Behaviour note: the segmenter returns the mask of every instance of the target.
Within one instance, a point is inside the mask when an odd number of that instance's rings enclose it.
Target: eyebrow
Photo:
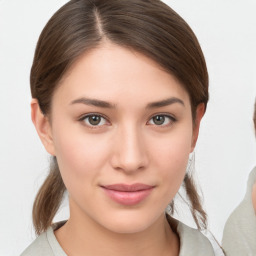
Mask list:
[[[94,106],[104,108],[115,108],[115,105],[108,102],[96,99],[91,99],[82,97],[82,98],[77,99],[71,102],[71,104],[75,104],[80,103],[82,104]]]
[[[102,100],[95,99],[91,99],[82,97],[82,98],[77,99],[72,101],[71,104],[82,104],[99,107],[104,108],[110,108],[112,109],[116,107],[116,105]],[[175,97],[171,97],[163,100],[154,102],[147,104],[146,108],[148,109],[155,108],[163,107],[176,103],[178,103],[184,106],[185,106],[184,102],[180,99]]]
[[[154,108],[163,107],[176,103],[178,103],[184,106],[185,106],[184,102],[180,99],[175,97],[170,97],[172,98],[168,98],[164,100],[155,102],[149,103],[146,108]]]

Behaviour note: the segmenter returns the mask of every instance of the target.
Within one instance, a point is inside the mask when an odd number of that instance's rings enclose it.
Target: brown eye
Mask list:
[[[99,127],[105,125],[107,122],[107,120],[103,117],[100,115],[90,114],[92,115],[88,115],[82,118],[80,121],[83,121],[85,124],[86,125],[90,127],[94,126],[95,127]]]
[[[89,116],[88,118],[88,122],[92,125],[94,126],[100,124],[101,120],[101,117],[100,116],[92,115],[94,116]]]
[[[159,125],[160,125],[164,124],[165,120],[165,116],[164,116],[159,115],[155,116],[151,119],[153,119],[154,124]]]
[[[157,115],[153,116],[149,121],[148,124],[152,125],[161,126],[166,126],[170,125],[176,121],[177,120],[173,117],[168,115]]]

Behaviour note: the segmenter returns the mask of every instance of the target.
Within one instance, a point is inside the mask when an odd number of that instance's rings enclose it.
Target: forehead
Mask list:
[[[73,99],[80,97],[98,98],[112,102],[116,104],[127,101],[131,101],[135,99],[141,101],[150,102],[170,97],[178,97],[183,99],[183,101],[189,101],[189,96],[179,81],[172,75],[164,70],[154,61],[142,54],[138,52],[109,43],[100,46],[85,53],[75,62],[67,73],[63,78],[60,85],[56,91],[54,97],[59,97]]]

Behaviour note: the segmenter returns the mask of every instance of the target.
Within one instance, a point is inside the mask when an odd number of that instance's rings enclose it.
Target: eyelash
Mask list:
[[[177,119],[171,115],[164,113],[160,113],[152,116],[147,123],[148,125],[154,125],[158,127],[168,127],[170,126],[177,121]],[[96,113],[91,113],[86,115],[85,115],[80,118],[79,119],[78,121],[85,123],[85,125],[91,129],[96,129],[105,125],[109,125],[108,124],[98,125],[94,125],[87,123],[86,125],[85,120],[91,117],[95,117],[100,118],[100,123],[104,118],[105,122],[110,123],[106,117],[104,115]],[[161,125],[153,124],[148,124],[154,117],[164,117],[164,123],[166,120],[166,118],[169,119],[169,124],[163,124],[165,125],[159,124]]]
[[[156,114],[151,117],[147,123],[151,120],[156,117],[162,117],[166,118],[163,120],[166,121],[166,119],[170,119],[169,120],[168,124],[160,125],[155,124],[151,124],[149,125],[154,125],[158,127],[162,127],[162,128],[171,126],[171,125],[177,121],[177,119],[171,115],[170,114],[162,113],[158,113],[160,114]]]
[[[91,117],[100,117],[100,118],[102,122],[102,119],[106,120],[107,123],[109,123],[108,119],[103,115],[101,114],[95,113],[92,113],[85,115],[78,119],[80,120],[77,121],[83,122],[85,126],[89,127],[91,129],[96,129],[104,125],[99,125],[101,126],[97,125],[87,124],[86,125],[85,120]]]

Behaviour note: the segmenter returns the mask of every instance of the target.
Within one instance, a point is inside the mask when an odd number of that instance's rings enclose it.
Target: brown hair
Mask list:
[[[97,47],[105,40],[140,52],[155,61],[164,69],[176,77],[182,84],[190,96],[192,115],[195,119],[196,109],[199,103],[204,103],[206,108],[208,100],[208,73],[204,57],[196,37],[185,21],[168,6],[159,0],[71,0],[56,12],[46,25],[41,34],[36,49],[33,64],[31,70],[31,87],[32,97],[37,99],[43,114],[50,115],[52,97],[55,90],[63,76],[71,66],[84,52]],[[60,205],[65,189],[55,157],[55,164],[39,191],[34,203],[33,212],[33,221],[37,235],[41,233],[49,227]],[[198,228],[206,228],[206,215],[200,204],[200,199],[190,176],[186,175],[184,182],[188,197],[191,203],[191,211]]]

